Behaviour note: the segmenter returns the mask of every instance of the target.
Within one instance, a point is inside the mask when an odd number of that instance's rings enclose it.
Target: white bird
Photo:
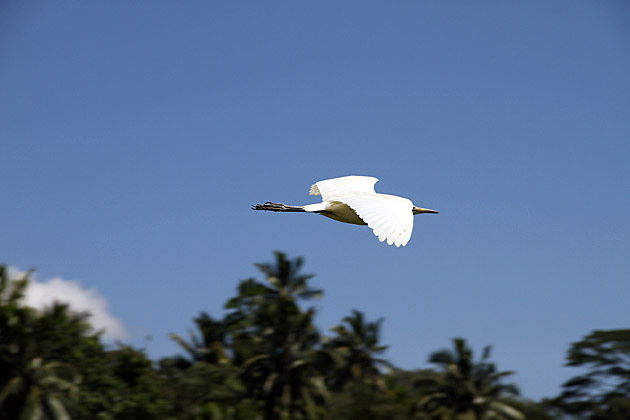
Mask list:
[[[316,182],[310,187],[309,195],[322,195],[322,202],[300,206],[289,206],[284,204],[268,202],[252,206],[253,210],[281,211],[286,212],[308,212],[317,213],[341,222],[362,225],[368,225],[381,242],[387,240],[387,245],[405,246],[410,239],[413,227],[413,215],[427,213],[439,213],[434,210],[417,207],[408,199],[397,196],[375,193],[374,186],[378,179],[374,177],[364,176],[346,176]]]

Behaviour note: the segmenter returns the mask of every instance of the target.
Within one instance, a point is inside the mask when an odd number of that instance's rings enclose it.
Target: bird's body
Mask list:
[[[437,211],[415,207],[409,199],[391,195],[376,193],[373,186],[379,179],[366,176],[347,176],[338,178],[320,181],[311,186],[310,195],[322,195],[322,202],[301,206],[287,206],[283,204],[273,203],[258,204],[252,207],[256,210],[283,211],[292,212],[314,212],[341,222],[369,226],[380,241],[387,240],[388,245],[405,246],[410,239],[413,227],[413,215],[423,213],[438,213]]]
[[[306,211],[316,212],[322,215],[341,222],[360,225],[367,225],[367,223],[361,219],[353,209],[346,204],[339,202],[324,202],[314,205],[304,206]],[[322,206],[324,210],[317,210]],[[309,206],[312,206],[309,210]]]

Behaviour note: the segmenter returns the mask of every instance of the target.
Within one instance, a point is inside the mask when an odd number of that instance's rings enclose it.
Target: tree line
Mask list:
[[[129,420],[157,419],[206,420],[392,419],[435,420],[547,420],[551,419],[626,420],[630,418],[630,329],[595,331],[569,346],[565,365],[579,367],[583,373],[566,382],[558,396],[534,402],[519,395],[518,386],[508,381],[513,371],[500,371],[491,360],[491,346],[484,347],[478,357],[464,338],[453,338],[450,347],[432,352],[427,359],[433,368],[410,371],[397,368],[382,357],[387,347],[380,342],[382,320],[368,320],[363,312],[353,310],[328,334],[321,333],[314,324],[315,310],[304,305],[324,294],[309,284],[312,275],[302,273],[303,260],[276,251],[272,263],[256,264],[264,280],[249,279],[239,282],[236,295],[225,303],[225,315],[220,319],[203,312],[193,320],[195,327],[187,338],[172,333],[171,337],[181,348],[181,354],[152,361],[143,350],[127,345],[106,346],[89,324],[89,314],[72,312],[68,306],[59,302],[38,311],[21,303],[29,281],[29,272],[17,279],[9,279],[6,266],[0,266],[0,420],[72,419]]]

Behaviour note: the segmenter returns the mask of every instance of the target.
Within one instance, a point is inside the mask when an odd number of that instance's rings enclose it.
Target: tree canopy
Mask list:
[[[152,361],[143,350],[123,344],[104,345],[100,333],[91,329],[89,314],[73,312],[66,304],[56,303],[39,310],[22,304],[30,273],[10,279],[6,266],[0,266],[0,420],[97,419],[102,420],[151,419],[180,420],[364,419],[467,420],[547,420],[567,415],[586,420],[630,419],[630,330],[595,331],[569,347],[567,365],[585,371],[565,383],[561,395],[540,403],[520,397],[516,385],[505,381],[515,372],[499,370],[491,360],[491,346],[484,347],[478,359],[464,338],[454,338],[450,349],[436,350],[427,359],[434,368],[410,372],[396,367],[384,358],[387,346],[381,342],[383,319],[370,320],[363,312],[354,309],[328,332],[321,332],[315,325],[316,310],[308,304],[324,295],[322,289],[310,285],[313,275],[301,273],[304,260],[276,252],[272,262],[256,264],[262,277],[238,281],[235,296],[228,299],[220,316],[203,312],[195,317],[187,335],[171,334],[182,353]]]
[[[594,331],[579,341],[572,343],[568,351],[566,366],[585,369],[585,373],[575,376],[563,384],[563,392],[555,401],[556,405],[566,412],[587,419],[606,419],[610,420],[630,418],[630,329],[618,329],[605,331],[598,330]]]

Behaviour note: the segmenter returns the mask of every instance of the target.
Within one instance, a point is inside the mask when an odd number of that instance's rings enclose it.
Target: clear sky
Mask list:
[[[108,311],[125,325],[125,342],[144,347],[155,358],[178,352],[168,333],[185,333],[201,310],[222,317],[222,304],[234,294],[238,281],[258,274],[252,263],[272,261],[274,249],[306,258],[305,272],[317,274],[311,285],[325,289],[325,297],[316,303],[318,324],[324,332],[356,308],[372,320],[384,316],[383,337],[391,362],[407,369],[425,367],[429,352],[450,346],[450,338],[463,335],[478,352],[490,343],[499,369],[519,372],[514,378],[527,398],[556,395],[562,382],[577,372],[562,367],[568,345],[595,329],[629,328],[630,246],[630,5],[627,1],[477,2],[400,1],[236,2],[200,1],[25,2],[4,0],[0,9],[0,261],[20,269],[37,268],[39,282],[55,277],[73,281],[109,305]],[[299,205],[318,201],[307,192],[314,181],[351,174],[378,176],[377,191],[409,197],[419,206],[437,209],[440,215],[416,215],[413,237],[405,249],[380,244],[368,228],[343,224],[316,215],[253,212],[249,205],[267,200]]]

